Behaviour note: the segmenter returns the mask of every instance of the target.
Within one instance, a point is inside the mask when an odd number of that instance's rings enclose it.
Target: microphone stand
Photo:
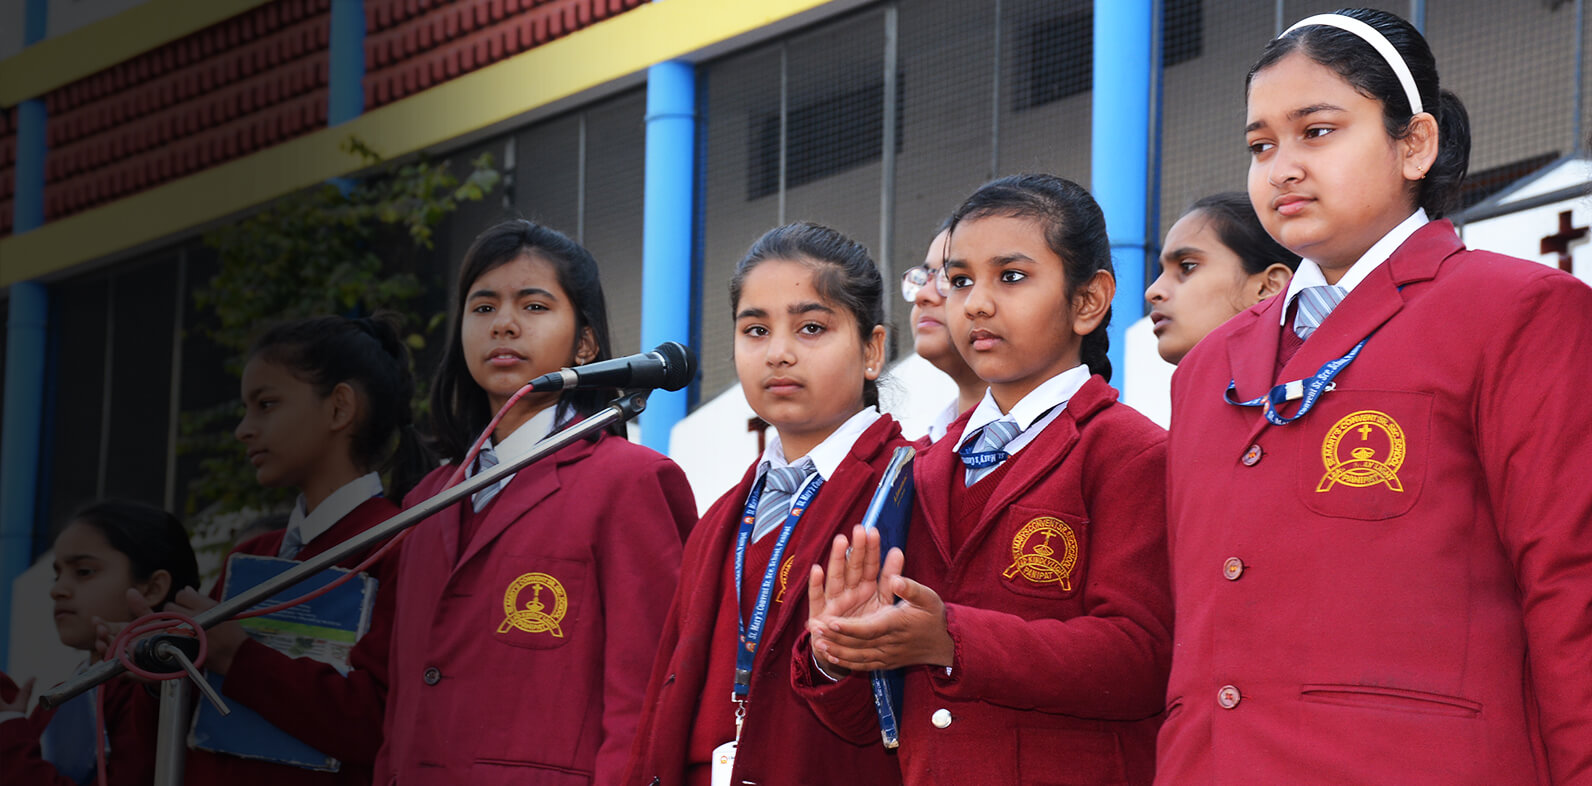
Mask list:
[[[284,590],[408,528],[537,461],[614,424],[635,417],[645,409],[650,389],[628,389],[602,410],[539,441],[526,455],[504,462],[448,488],[389,519],[358,534],[341,543],[192,617],[198,625],[209,630]],[[183,780],[184,740],[189,721],[189,684],[180,680],[168,680],[162,686],[155,782],[156,786],[180,786]],[[62,683],[40,697],[41,706],[53,708],[123,673],[127,668],[117,659],[109,658]],[[170,643],[160,642],[148,648],[150,664],[139,663],[153,671],[185,671],[224,715],[228,710],[194,668],[186,655]]]

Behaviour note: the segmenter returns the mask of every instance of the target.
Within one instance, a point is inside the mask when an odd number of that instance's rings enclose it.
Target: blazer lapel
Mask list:
[[[595,446],[593,442],[582,440],[564,448],[548,459],[551,465],[546,471],[536,471],[539,467],[533,464],[520,470],[498,495],[491,505],[481,513],[485,518],[477,526],[470,542],[463,545],[463,553],[453,564],[451,572],[455,573],[508,528],[560,488],[560,471],[563,466],[589,456]],[[463,505],[472,504],[467,498],[452,506],[454,525],[450,530],[455,541],[460,531],[458,524]]]
[[[1233,318],[1232,322],[1239,323],[1225,338],[1232,382],[1237,386],[1233,394],[1239,401],[1247,401],[1265,395],[1273,385],[1276,369],[1275,365],[1280,337],[1279,321],[1283,307],[1281,296],[1269,298],[1261,309],[1247,311]]]
[[[964,431],[974,407],[965,412],[948,426],[946,435],[917,456],[914,463],[914,482],[915,514],[912,526],[927,532],[944,564],[949,564],[952,558],[949,545],[949,533],[951,509],[950,496],[950,484],[955,481],[952,475],[961,471],[962,465],[956,452],[952,449]]]

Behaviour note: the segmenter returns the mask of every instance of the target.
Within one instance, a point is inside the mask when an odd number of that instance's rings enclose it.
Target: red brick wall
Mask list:
[[[47,128],[45,220],[56,220],[199,171],[326,126],[331,0],[276,0],[46,94]],[[387,104],[641,5],[647,0],[367,0],[365,108]],[[0,234],[10,232],[15,109],[0,116]]]
[[[642,4],[645,0],[439,0],[367,0],[365,103],[367,110],[389,103],[565,35]]]
[[[45,220],[55,220],[244,155],[325,126],[330,0],[278,0],[145,53],[47,94]]]

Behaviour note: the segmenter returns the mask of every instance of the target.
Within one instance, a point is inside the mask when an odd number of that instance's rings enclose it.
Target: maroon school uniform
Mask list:
[[[1284,364],[1278,364],[1284,298],[1266,300],[1210,334],[1182,363],[1173,380],[1169,515],[1177,628],[1168,717],[1160,739],[1160,781],[1168,785],[1234,783],[1589,784],[1592,777],[1592,487],[1585,478],[1592,461],[1592,290],[1567,275],[1538,264],[1464,248],[1447,221],[1421,227],[1351,292]],[[1307,414],[1286,426],[1268,425],[1259,410],[1222,401],[1231,380],[1239,401],[1263,395],[1273,384],[1306,378],[1368,337],[1363,350]]]
[[[1171,620],[1164,527],[1165,431],[1116,400],[1116,390],[1092,376],[1033,441],[970,488],[964,485],[964,466],[954,448],[973,412],[964,413],[914,467],[917,503],[905,553],[904,573],[938,593],[946,605],[947,627],[955,646],[954,667],[908,666],[900,713],[900,764],[907,784],[1146,784],[1152,781],[1155,739],[1170,656]],[[792,680],[833,728],[853,738],[878,737],[878,725],[871,703],[842,704],[821,694],[825,682],[811,665],[810,638],[804,636],[792,656]],[[867,684],[859,674],[841,681]]]
[[[791,535],[751,677],[747,714],[734,768],[733,783],[790,784],[893,784],[900,778],[894,755],[885,750],[876,731],[870,739],[847,741],[825,728],[789,687],[788,654],[807,623],[807,577],[811,566],[826,561],[833,537],[859,524],[895,448],[908,445],[894,419],[885,414],[863,432],[812,501]],[[738,634],[738,606],[749,613],[777,538],[777,530],[748,547],[741,598],[734,596],[733,560],[739,524],[758,466],[755,462],[737,486],[720,497],[703,517],[687,545],[680,588],[674,600],[648,688],[645,710],[624,784],[675,786],[708,782],[711,749],[734,738],[732,689]],[[872,705],[867,681],[855,680],[832,686],[848,700]]]
[[[106,781],[109,786],[146,786],[153,781],[157,738],[158,699],[147,691],[142,683],[119,677],[104,684],[106,725],[109,747],[106,762]],[[39,707],[30,715],[0,722],[0,767],[6,786],[77,786],[76,782],[63,776],[41,756],[40,738],[56,711]],[[0,672],[0,699],[15,701],[19,687],[7,676]],[[83,750],[93,751],[94,740],[83,739]]]
[[[369,629],[350,652],[350,671],[345,677],[330,665],[306,658],[294,658],[250,639],[236,652],[222,690],[224,696],[252,709],[275,726],[342,762],[338,773],[328,773],[193,749],[188,756],[186,782],[198,786],[275,786],[284,782],[299,784],[369,784],[371,768],[380,745],[388,676],[388,657],[400,545],[366,571],[379,582]],[[302,548],[293,560],[303,562],[398,514],[400,508],[382,496],[368,499]],[[276,557],[286,531],[280,530],[259,535],[237,546],[233,553]],[[352,569],[380,545],[341,560],[338,566]],[[224,573],[212,593],[218,599],[226,577]]]
[[[695,505],[684,473],[664,455],[607,434],[594,442],[582,440],[522,470],[477,514],[466,502],[453,505],[420,523],[405,543],[398,589],[384,745],[377,762],[377,784],[606,784],[616,782],[629,750],[641,706],[647,672],[678,576],[682,539],[695,520]],[[447,465],[431,473],[406,500],[411,504],[437,493],[455,469]]]

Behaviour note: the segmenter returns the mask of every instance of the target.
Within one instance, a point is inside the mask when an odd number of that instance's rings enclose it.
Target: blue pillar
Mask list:
[[[0,538],[0,666],[9,662],[9,636],[13,581],[31,565],[37,505],[39,469],[45,457],[41,445],[47,349],[48,291],[42,283],[25,281],[12,284],[9,289],[4,391],[0,404]],[[43,101],[36,98],[20,102],[13,204],[13,233],[20,234],[43,224],[43,206],[46,115]],[[28,0],[24,13],[24,46],[44,40],[48,10],[46,0]]]
[[[667,340],[687,343],[691,340],[692,288],[692,259],[696,121],[695,110],[695,68],[687,62],[666,62],[648,69],[643,245],[641,346],[644,352]],[[655,392],[640,419],[643,445],[667,454],[672,427],[687,413],[688,391]]]
[[[335,126],[359,116],[364,109],[364,93],[362,80],[364,75],[366,26],[364,0],[333,0],[330,15],[331,27],[329,39],[328,74],[328,126]]]
[[[1110,358],[1118,388],[1125,368],[1125,330],[1144,313],[1148,184],[1150,144],[1151,69],[1155,64],[1151,47],[1153,0],[1094,0],[1093,75],[1091,143],[1091,189],[1105,216],[1110,238],[1117,284],[1110,330]]]

